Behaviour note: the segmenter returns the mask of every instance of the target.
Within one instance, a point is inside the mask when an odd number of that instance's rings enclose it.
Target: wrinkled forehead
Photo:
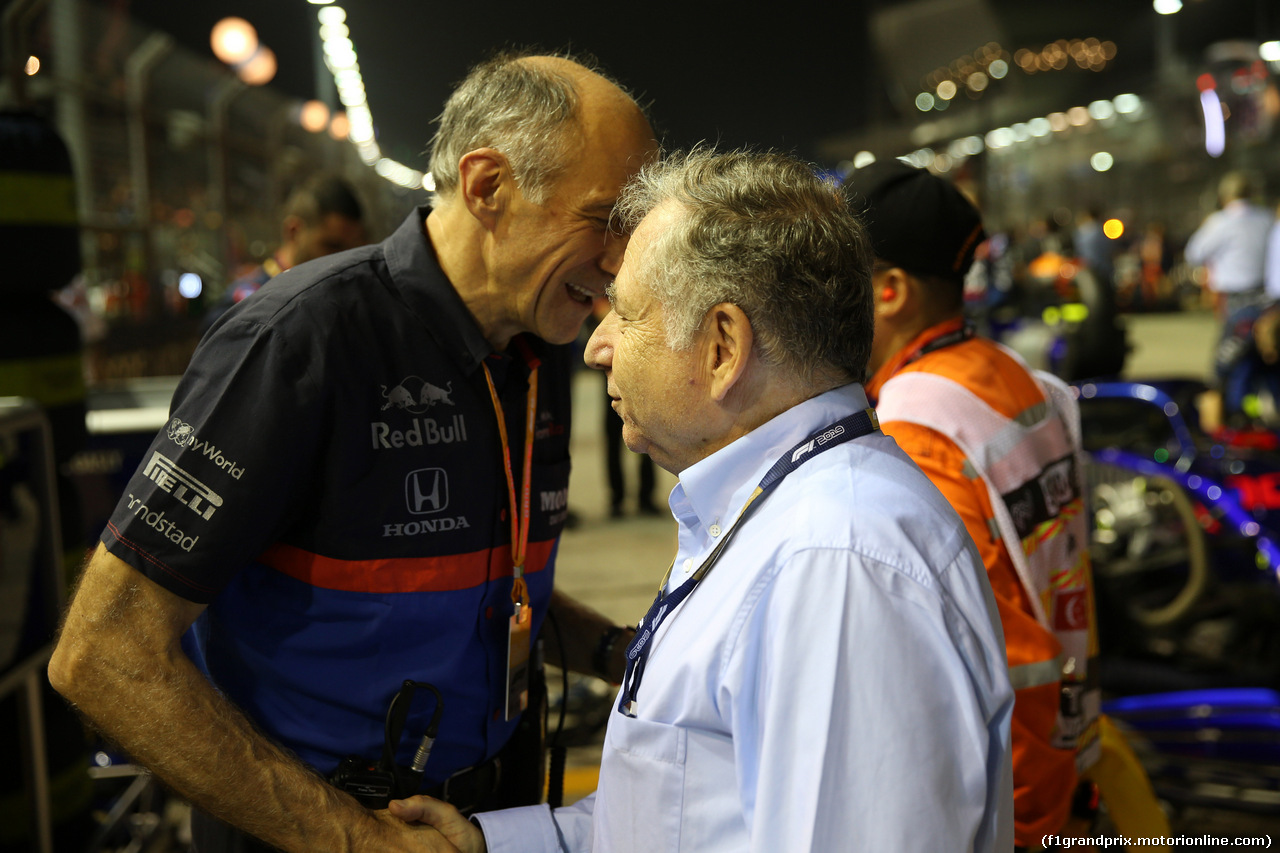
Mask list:
[[[624,257],[623,264],[631,263],[636,272],[644,274],[653,266],[666,264],[678,226],[685,212],[678,203],[669,200],[660,203],[651,209],[635,224]]]
[[[611,85],[605,89],[596,91],[582,98],[574,125],[567,135],[572,138],[571,147],[578,147],[580,156],[600,164],[607,164],[626,179],[635,174],[641,167],[655,158],[658,152],[656,137],[646,118],[634,101]]]

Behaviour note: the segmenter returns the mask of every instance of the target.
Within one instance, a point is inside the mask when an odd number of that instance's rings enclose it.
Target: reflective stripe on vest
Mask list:
[[[952,440],[966,456],[969,464],[986,482],[997,526],[1040,624],[1054,630],[1047,600],[1063,572],[1074,568],[1088,538],[1077,538],[1071,553],[1052,553],[1060,549],[1044,547],[1039,535],[1042,527],[1060,516],[1064,508],[1080,498],[1080,467],[1067,426],[1051,407],[1039,404],[1013,418],[1003,416],[958,382],[934,374],[912,371],[895,375],[884,385],[876,411],[883,423],[903,421],[931,428]],[[1078,514],[1082,535],[1084,519]],[[1021,540],[1023,548],[1011,547]],[[1066,540],[1071,537],[1059,535],[1054,538]]]
[[[882,423],[908,422],[929,428],[949,438],[967,458],[966,477],[974,470],[985,482],[995,518],[987,521],[999,532],[1037,620],[1058,639],[1063,651],[1061,658],[1010,668],[1010,680],[1016,690],[1061,680],[1064,694],[1054,745],[1066,749],[1087,741],[1100,708],[1100,696],[1087,677],[1093,630],[1088,573],[1088,530],[1083,491],[1083,456],[1080,450],[1079,416],[1075,397],[1059,378],[1037,371],[1032,373],[1045,399],[1012,417],[1001,414],[960,383],[939,375],[909,370],[891,377],[882,388],[876,410]]]
[[[1057,682],[1062,678],[1063,657],[1059,655],[1051,659],[1032,663],[1009,667],[1008,672],[1011,685],[1015,691]]]

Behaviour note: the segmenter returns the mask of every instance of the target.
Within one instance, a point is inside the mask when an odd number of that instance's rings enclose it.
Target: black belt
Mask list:
[[[488,760],[456,772],[439,785],[427,790],[425,794],[449,803],[465,814],[475,811],[497,793],[502,780],[502,760],[499,755]]]

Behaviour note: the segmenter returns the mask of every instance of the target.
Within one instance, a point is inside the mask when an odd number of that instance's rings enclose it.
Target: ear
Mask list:
[[[913,304],[918,295],[916,291],[916,282],[901,268],[893,267],[873,275],[872,280],[874,311],[878,320],[894,320],[900,318]]]
[[[282,242],[287,245],[293,243],[306,225],[298,215],[287,215],[282,222]]]
[[[708,330],[703,344],[706,348],[705,361],[710,377],[710,388],[712,396],[717,402],[723,402],[729,394],[742,380],[750,365],[753,351],[754,335],[749,319],[739,307],[730,303],[719,303],[709,310],[707,317]]]
[[[510,202],[511,194],[516,191],[513,176],[509,162],[502,152],[489,148],[480,148],[467,153],[459,160],[459,182],[458,195],[469,212],[488,230],[493,230],[498,220]]]

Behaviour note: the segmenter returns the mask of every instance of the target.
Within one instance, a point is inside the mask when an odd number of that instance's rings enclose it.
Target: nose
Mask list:
[[[600,268],[611,278],[617,277],[629,239],[629,233],[619,234],[610,229],[605,235],[603,247],[599,263]]]
[[[584,350],[584,361],[587,366],[599,370],[607,370],[611,368],[617,321],[617,314],[611,310],[597,326],[593,332]]]

